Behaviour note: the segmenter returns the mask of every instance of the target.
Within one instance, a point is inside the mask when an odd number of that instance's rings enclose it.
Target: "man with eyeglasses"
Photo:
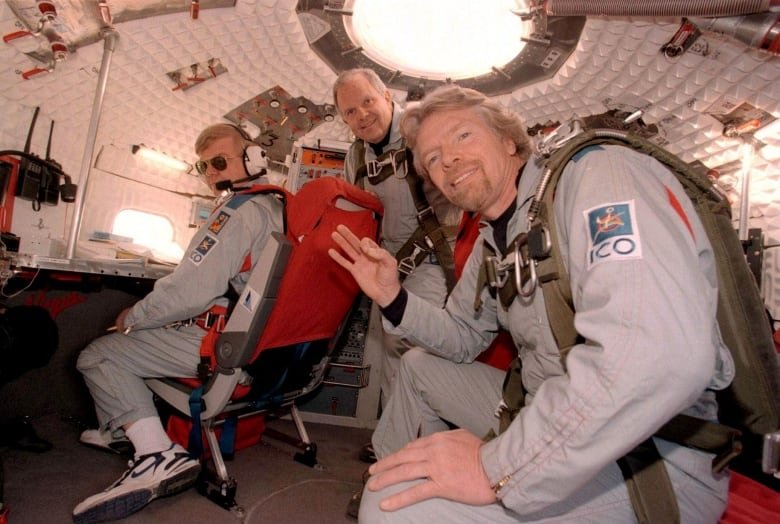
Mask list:
[[[200,348],[204,337],[223,322],[229,301],[226,294],[239,295],[272,232],[283,232],[282,203],[271,195],[227,193],[204,226],[195,234],[181,262],[171,274],[158,280],[150,293],[130,308],[123,310],[116,319],[116,332],[93,341],[80,355],[77,364],[94,399],[99,427],[82,433],[81,442],[112,451],[128,439],[136,452],[128,470],[109,488],[84,500],[74,509],[73,516],[75,522],[99,522],[124,518],[156,498],[181,492],[194,484],[200,470],[199,462],[168,437],[154,405],[152,392],[145,386],[144,377],[197,377],[201,361]],[[202,131],[194,146],[200,160],[195,164],[216,196],[227,186],[257,179],[257,183],[265,183],[265,152],[236,127],[228,124],[215,124]]]

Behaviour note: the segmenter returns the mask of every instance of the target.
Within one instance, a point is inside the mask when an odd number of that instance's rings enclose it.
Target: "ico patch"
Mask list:
[[[213,247],[218,243],[217,239],[207,234],[194,249],[190,254],[189,258],[195,265],[199,265],[203,261]]]
[[[637,225],[634,200],[623,202],[603,204],[583,212],[588,230],[588,261],[587,268],[589,269],[602,262],[636,259],[642,259],[641,241]]]
[[[218,234],[230,218],[230,214],[223,212],[225,211],[220,211],[219,213],[211,223],[208,227],[209,231],[215,234]]]

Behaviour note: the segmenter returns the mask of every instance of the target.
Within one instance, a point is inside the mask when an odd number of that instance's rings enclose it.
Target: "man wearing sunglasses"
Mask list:
[[[195,164],[197,172],[204,177],[206,183],[215,195],[219,195],[222,191],[231,187],[233,183],[243,182],[254,179],[266,174],[267,159],[265,151],[250,140],[249,136],[241,129],[230,124],[217,124],[205,130],[201,135],[195,147],[199,159]]]
[[[195,234],[182,260],[172,274],[158,280],[150,293],[130,308],[123,310],[116,319],[116,332],[93,341],[79,356],[77,367],[83,375],[95,402],[99,429],[84,431],[80,441],[93,446],[113,450],[123,440],[133,445],[136,453],[127,471],[107,489],[86,499],[73,510],[75,522],[99,522],[124,518],[156,498],[180,492],[194,484],[201,467],[181,446],[172,442],[164,430],[144,377],[196,377],[201,360],[200,349],[203,338],[224,323],[224,316],[229,303],[226,294],[240,295],[257,260],[272,232],[283,232],[282,203],[271,195],[227,193],[204,226]],[[228,124],[216,124],[205,129],[196,140],[195,150],[199,157],[197,167],[214,193],[219,195],[223,186],[256,180],[265,184],[265,152],[236,127]]]

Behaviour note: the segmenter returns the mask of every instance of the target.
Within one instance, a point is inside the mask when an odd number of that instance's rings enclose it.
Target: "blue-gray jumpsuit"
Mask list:
[[[382,221],[382,246],[394,255],[398,252],[419,226],[416,207],[405,176],[405,170],[402,166],[397,175],[391,175],[379,184],[373,185],[364,179],[361,183],[365,189],[376,194],[384,206],[384,215]],[[446,282],[441,266],[430,259],[426,259],[404,280],[404,285],[419,296],[439,307],[443,307],[447,294]],[[400,355],[410,346],[397,337],[385,335],[383,340],[381,388],[385,402],[398,367]],[[449,201],[427,180],[424,185],[424,192],[442,226],[448,226],[454,231],[460,221],[463,212]],[[374,160],[378,157],[369,144],[364,142],[365,157],[362,163],[356,158],[359,150],[354,143],[345,158],[345,177],[350,183],[355,183],[357,166]],[[405,146],[400,133],[400,121],[404,111],[395,103],[389,141],[382,151],[397,150]],[[455,234],[451,239],[451,248],[454,248]]]
[[[478,508],[435,498],[396,512],[384,513],[376,506],[393,488],[378,493],[364,492],[360,519],[365,522],[510,522],[542,521],[601,522],[634,522],[624,481],[615,461],[680,412],[715,421],[718,407],[712,390],[726,387],[733,377],[733,361],[722,341],[716,319],[717,283],[712,249],[692,205],[674,176],[650,157],[617,145],[589,149],[568,164],[557,187],[554,210],[564,260],[570,273],[577,331],[586,341],[571,348],[564,370],[550,327],[540,289],[530,299],[516,298],[507,312],[484,288],[481,294],[484,304],[479,314],[474,311],[476,281],[483,256],[480,239],[444,309],[437,309],[410,293],[402,320],[395,329],[385,318],[385,327],[427,348],[429,352],[412,350],[403,357],[395,390],[374,434],[373,444],[380,457],[395,451],[418,436],[448,429],[442,418],[480,436],[499,426],[495,414],[505,373],[478,362],[468,364],[490,343],[499,326],[509,330],[519,349],[527,403],[507,430],[481,447],[480,459],[492,486],[507,479],[497,494],[499,503]],[[675,489],[683,522],[717,522],[727,502],[728,476],[711,473],[712,455],[655,438]],[[515,214],[508,224],[507,240],[526,230],[528,203],[542,172],[534,157],[522,170]],[[491,224],[484,225],[480,236],[495,247]]]
[[[132,328],[128,334],[116,333],[96,339],[80,353],[77,366],[83,375],[93,397],[100,427],[114,430],[137,420],[157,415],[151,392],[143,382],[146,377],[195,377],[200,359],[200,344],[207,331],[197,325],[170,327],[164,326],[198,316],[216,305],[227,305],[227,300],[223,296],[231,285],[240,294],[272,231],[282,231],[282,204],[271,195],[249,195],[235,194],[213,212],[209,220],[193,237],[181,262],[172,273],[158,280],[150,293],[131,308],[124,323]]]

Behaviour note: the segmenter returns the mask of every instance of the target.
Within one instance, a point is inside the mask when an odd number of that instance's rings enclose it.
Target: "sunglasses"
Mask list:
[[[237,156],[228,157],[223,155],[218,155],[208,160],[200,160],[195,163],[195,167],[198,173],[202,175],[205,175],[208,168],[209,164],[218,171],[224,171],[227,167],[227,161],[233,158],[237,158]]]

